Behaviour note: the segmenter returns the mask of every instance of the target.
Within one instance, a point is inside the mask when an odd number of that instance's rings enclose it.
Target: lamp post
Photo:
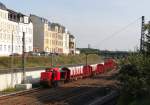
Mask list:
[[[23,79],[22,77],[22,83],[24,84],[26,79],[25,76],[25,32],[23,32],[22,43],[22,75]]]
[[[87,56],[88,58],[88,53],[86,53],[86,67],[88,65],[88,61]]]
[[[14,36],[13,32],[15,31],[12,30],[11,45],[11,63],[10,61],[11,65],[10,63],[11,75],[11,85],[13,88],[13,78],[14,80],[13,73],[13,67],[14,57],[13,52],[13,48],[14,44],[13,46],[14,42],[13,44],[14,39],[13,34]]]
[[[88,56],[89,52],[88,51],[90,47],[90,44],[88,44],[88,46],[86,54],[86,67],[88,64]]]
[[[14,41],[13,34],[13,30],[12,32],[11,45],[12,45],[11,48],[11,68],[13,68],[13,39]]]
[[[51,53],[51,68],[53,65],[53,53]]]

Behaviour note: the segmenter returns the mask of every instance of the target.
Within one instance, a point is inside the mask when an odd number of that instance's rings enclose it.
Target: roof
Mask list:
[[[69,35],[70,38],[76,38],[72,35]]]
[[[7,10],[6,6],[2,3],[0,1],[0,9],[5,10]]]

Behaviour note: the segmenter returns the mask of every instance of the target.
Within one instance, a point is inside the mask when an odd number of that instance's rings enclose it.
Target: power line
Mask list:
[[[142,17],[138,18],[130,23],[128,24],[124,27],[117,31],[116,31],[107,37],[100,41],[100,43],[97,44],[93,47],[95,47],[99,44],[99,45],[103,45],[101,44],[105,42],[103,41],[107,41],[117,35],[123,31],[124,31],[129,27],[140,19],[142,19],[140,18]]]

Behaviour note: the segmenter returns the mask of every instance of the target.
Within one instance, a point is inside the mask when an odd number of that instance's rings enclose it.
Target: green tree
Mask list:
[[[145,97],[150,97],[150,57],[145,57],[145,55],[139,54],[134,54],[125,59],[120,61],[121,68],[119,72],[118,79],[120,82],[120,84],[122,92],[122,96],[123,96],[121,100],[122,100],[124,104],[117,104],[120,105],[136,105],[134,104],[129,104],[133,102],[138,103],[137,101],[142,101],[147,98]],[[136,104],[139,105],[144,105],[142,104]],[[148,104],[143,104],[146,105],[150,105]],[[150,101],[148,101],[149,102],[150,104]]]
[[[145,48],[145,52],[149,55],[150,55],[150,23],[146,24],[145,25],[144,27],[145,31],[146,34],[144,35],[146,36],[144,44]]]

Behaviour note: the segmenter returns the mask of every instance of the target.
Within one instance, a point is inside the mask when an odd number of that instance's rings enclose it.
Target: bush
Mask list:
[[[132,55],[127,58],[123,60],[121,60],[121,68],[119,74],[118,79],[120,82],[121,87],[122,91],[122,97],[124,97],[124,98],[121,99],[125,99],[125,97],[126,96],[131,96],[127,98],[134,100],[132,101],[136,100],[143,99],[148,96],[150,95],[150,57],[146,57],[143,55],[138,54],[136,55]],[[129,104],[125,104],[123,105],[128,105]],[[120,104],[122,105],[124,104]],[[134,103],[133,105],[135,105]],[[124,101],[125,103],[125,100]]]

